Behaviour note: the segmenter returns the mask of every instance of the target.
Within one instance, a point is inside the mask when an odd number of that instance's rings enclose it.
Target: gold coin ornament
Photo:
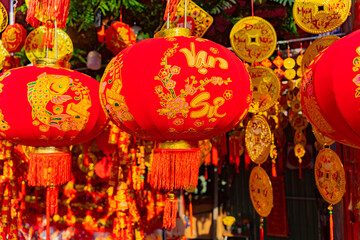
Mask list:
[[[6,10],[3,4],[0,1],[0,14],[1,12],[0,17],[0,32],[4,31],[6,27],[8,24],[8,15]]]
[[[304,54],[301,54],[297,57],[296,61],[297,65],[301,66],[302,65],[303,55]]]
[[[349,15],[351,7],[351,1],[347,0],[295,0],[293,7],[293,14],[295,22],[300,28],[306,32],[310,33],[315,34],[325,33],[333,30],[340,26],[345,22]]]
[[[332,139],[327,137],[320,132],[313,126],[312,127],[312,131],[317,141],[322,145],[328,145],[328,146],[333,144],[335,141]]]
[[[284,62],[284,66],[286,69],[290,69],[294,68],[296,64],[295,60],[289,57],[285,59]]]
[[[9,54],[3,45],[1,39],[0,41],[0,71],[3,67],[4,61],[5,61],[5,57],[9,55]]]
[[[346,190],[346,185],[345,172],[343,166],[339,157],[335,152],[328,148],[323,148],[318,154],[316,159],[314,171],[315,175],[316,184],[318,189],[324,200],[331,204],[335,204],[339,202],[342,198]]]
[[[256,62],[261,62],[268,58],[272,55],[276,48],[277,38],[276,33],[272,25],[267,21],[262,18],[254,16],[255,17],[246,17],[237,22],[232,29],[230,33],[230,39],[231,45],[238,57],[246,61],[251,63]]]
[[[284,73],[285,78],[290,80],[295,78],[296,76],[296,71],[293,69],[289,69],[285,70],[285,75]]]
[[[187,28],[191,30],[193,36],[198,37],[202,37],[213,23],[213,17],[209,14],[203,9],[192,1],[188,0],[187,9]],[[174,21],[170,23],[170,28],[179,27],[185,28],[185,21],[184,17],[185,15],[185,0],[181,0],[178,5],[177,8]],[[164,24],[161,29],[162,30],[166,29],[166,24]]]
[[[245,137],[245,146],[248,154],[251,160],[257,164],[261,164],[268,159],[271,147],[272,140],[270,127],[268,123],[265,118],[259,115],[254,115],[249,121],[246,128]]]
[[[280,81],[275,73],[269,68],[261,66],[255,66],[250,68],[249,66],[248,71],[251,78],[253,89],[253,98],[249,108],[249,112],[255,113],[265,111],[272,107],[276,102],[280,96],[281,86]]]
[[[46,49],[45,44],[42,44],[43,38],[47,33],[45,26],[40,26],[42,27],[37,28],[30,32],[25,41],[25,51],[26,55],[30,62],[34,62],[37,58],[44,58],[46,55]],[[70,38],[67,33],[60,29],[57,29],[57,37],[58,41],[57,48],[57,52],[58,56],[57,59],[68,61],[71,59],[73,51],[73,44]],[[55,38],[53,37],[51,41],[50,47],[48,51],[48,58],[55,58]]]
[[[330,36],[325,36],[320,38],[316,40],[311,44],[309,46],[306,50],[303,57],[301,67],[303,73],[305,73],[306,70],[315,57],[322,51],[328,47],[337,40],[340,38],[336,36],[328,35]]]
[[[273,191],[270,179],[265,170],[260,167],[261,166],[257,166],[252,169],[249,180],[249,190],[252,203],[255,209],[259,215],[263,217],[267,217],[270,213],[272,209],[273,205]]]

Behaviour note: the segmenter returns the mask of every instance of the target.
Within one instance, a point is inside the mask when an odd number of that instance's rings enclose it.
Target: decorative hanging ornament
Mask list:
[[[281,84],[276,74],[269,68],[261,66],[254,66],[247,69],[251,78],[253,89],[253,97],[252,101],[250,105],[249,112],[254,113],[262,112],[267,110],[273,106],[277,101],[280,96]]]
[[[4,30],[6,27],[8,23],[8,15],[6,10],[3,4],[2,3],[1,1],[0,4],[0,32],[4,31]]]
[[[8,55],[9,57],[9,54],[5,48],[4,47],[1,40],[0,41],[0,70],[4,69],[3,68],[3,66],[5,62],[5,59]]]
[[[91,69],[92,70],[99,70],[101,67],[101,61],[102,57],[100,53],[94,50],[95,51],[90,51],[87,56],[87,68]]]
[[[354,147],[360,147],[360,128],[359,124],[360,118],[360,113],[355,110],[360,108],[360,80],[360,50],[358,42],[360,35],[360,31],[356,31],[334,43],[316,57],[313,63],[309,67],[304,77],[300,88],[301,92],[301,103],[304,113],[313,126],[324,135],[340,143]]]
[[[48,58],[55,58],[55,48],[54,29],[50,29],[43,26],[37,28],[30,32],[25,41],[25,53],[30,62],[34,63],[36,59],[44,58],[48,53]],[[57,59],[67,62],[71,59],[73,51],[73,44],[70,38],[67,33],[60,29],[57,29]],[[43,39],[48,38],[49,36],[51,40],[48,49],[46,49],[46,44]]]
[[[250,174],[249,183],[249,190],[252,203],[255,209],[259,215],[263,217],[267,217],[270,213],[273,206],[273,191],[270,179],[268,175],[264,169],[259,166],[255,166],[252,170]]]
[[[327,48],[333,43],[339,39],[341,37],[330,35],[326,36],[324,36],[316,40],[311,44],[309,46],[306,50],[303,56],[301,64],[302,73],[305,73],[306,69],[308,68],[310,64],[318,54]]]
[[[335,152],[328,148],[324,148],[320,150],[317,156],[314,169],[315,178],[317,187],[320,193],[324,200],[330,204],[328,208],[330,216],[329,223],[330,221],[330,240],[334,240],[333,233],[333,216],[332,218],[333,205],[341,201],[346,190],[346,183],[345,172],[343,166],[339,157]]]
[[[312,127],[312,131],[316,139],[321,145],[325,145],[329,146],[333,144],[335,141],[327,137],[317,130],[316,129],[313,125]]]
[[[21,50],[25,43],[26,35],[27,34],[25,28],[21,25],[17,23],[16,23],[12,25],[8,25],[3,33],[1,38],[3,45],[8,52],[13,53],[21,51]]]
[[[187,21],[186,28],[191,29],[191,36],[202,37],[213,23],[213,17],[200,7],[191,0],[187,0]],[[175,27],[180,28],[185,28],[185,0],[181,0],[178,5],[174,19],[175,20],[170,22],[170,29]],[[163,30],[167,27],[165,22],[161,30]]]
[[[271,24],[267,21],[262,18],[254,16],[246,17],[237,22],[232,29],[230,35],[230,39],[231,45],[236,54],[242,59],[248,62],[252,63],[256,62],[260,62],[268,58],[272,55],[276,48],[277,38],[275,30]]]
[[[123,49],[136,43],[136,36],[130,26],[120,21],[115,21],[110,27],[106,29],[105,43],[107,48],[115,55],[122,51]]]
[[[301,0],[295,0],[293,7],[293,14],[295,22],[301,29],[308,33],[317,34],[329,32],[335,29],[340,26],[345,22],[349,15],[351,7],[351,1],[347,0],[311,0],[307,1]]]
[[[259,115],[254,115],[249,121],[246,128],[245,137],[245,144],[247,152],[251,160],[257,164],[261,164],[266,161],[269,155],[271,147],[272,141],[272,136],[271,132],[270,127],[265,118]]]

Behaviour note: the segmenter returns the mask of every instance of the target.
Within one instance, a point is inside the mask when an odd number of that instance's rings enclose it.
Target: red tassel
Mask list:
[[[276,163],[274,159],[272,162],[272,175],[273,177],[277,177],[276,167]]]
[[[208,174],[207,165],[205,165],[205,180],[208,180]]]
[[[260,219],[260,240],[264,240],[264,233],[263,222],[264,220],[262,216]]]
[[[302,179],[302,171],[301,162],[299,162],[299,177],[297,178]]]
[[[237,156],[236,159],[236,173],[240,173],[239,164],[240,166],[240,156]]]
[[[333,232],[333,217],[332,212],[333,208],[331,204],[328,208],[330,216],[329,220],[330,230],[330,240],[333,240],[334,239]]]
[[[47,188],[46,205],[46,240],[50,240],[50,198],[51,192],[50,194],[49,188]]]
[[[214,166],[218,166],[218,156],[217,143],[215,139],[212,143],[212,163]]]
[[[178,201],[174,193],[173,192],[169,192],[167,195],[167,198],[165,204],[163,220],[163,228],[165,228],[169,230],[176,227],[176,221],[178,206]]]
[[[191,234],[190,232],[191,239],[193,236],[193,213],[192,200],[192,196],[190,192],[189,197],[189,210],[190,230]]]
[[[249,156],[246,150],[245,152],[245,170],[248,171],[249,171],[249,166],[251,163],[250,157]]]

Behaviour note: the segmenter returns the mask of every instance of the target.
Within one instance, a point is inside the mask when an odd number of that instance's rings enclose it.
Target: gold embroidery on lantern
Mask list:
[[[308,98],[304,97],[304,104],[303,109],[307,111],[308,112],[307,116],[311,117],[311,122],[316,124],[317,129],[321,132],[330,133],[334,132],[334,130],[324,118],[320,112],[319,106],[317,104],[314,98],[315,97],[309,96]]]
[[[357,89],[356,87],[355,98],[356,98],[360,97],[360,74],[359,74],[355,76],[353,80],[353,81],[356,85],[357,86],[359,87]]]
[[[179,52],[181,52],[185,55],[189,67],[194,67],[198,68],[199,73],[204,74],[206,74],[208,70],[205,68],[215,68],[216,64],[216,62],[219,62],[219,67],[222,69],[228,69],[228,63],[225,59],[218,57],[214,57],[210,55],[209,54],[209,57],[207,52],[202,50],[196,53],[195,46],[194,42],[190,42],[190,49],[184,48],[180,49]],[[215,49],[209,49],[211,50],[209,51],[213,50]]]
[[[10,129],[10,127],[6,121],[5,122],[4,117],[1,110],[0,111],[0,131],[5,131],[9,129]]]
[[[62,131],[66,131],[73,130],[80,131],[84,129],[90,115],[90,111],[86,111],[91,107],[91,102],[88,88],[83,86],[81,82],[77,79],[72,79],[67,76],[50,74],[44,73],[39,75],[36,81],[28,83],[28,100],[32,108],[32,113],[33,123],[35,126],[40,125],[39,126],[39,130],[46,133],[52,126]],[[65,113],[62,112],[64,107],[62,104],[71,100],[75,101],[68,104]],[[74,92],[74,97],[65,94],[70,91]]]
[[[218,108],[224,104],[225,103],[225,99],[221,97],[218,97],[213,100],[213,105],[210,105],[206,100],[210,99],[210,93],[208,92],[203,92],[194,97],[190,103],[191,108],[195,108],[202,107],[201,109],[196,111],[192,111],[190,114],[190,118],[201,118],[207,116],[207,118],[217,117],[221,118],[226,116],[226,113],[220,114],[218,112]]]

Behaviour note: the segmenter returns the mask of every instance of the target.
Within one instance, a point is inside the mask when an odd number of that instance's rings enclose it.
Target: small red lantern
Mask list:
[[[101,133],[106,123],[106,117],[101,109],[98,94],[98,82],[90,77],[75,71],[59,67],[39,66],[32,66],[8,70],[0,75],[0,136],[19,144],[36,146],[35,152],[31,154],[29,165],[28,182],[30,186],[42,186],[47,187],[47,219],[57,212],[57,198],[58,186],[70,180],[71,164],[71,155],[66,146],[73,145],[85,142]]]
[[[234,54],[224,47],[208,40],[194,37],[175,36],[157,38],[144,40],[124,50],[109,63],[102,78],[100,86],[101,103],[112,120],[122,129],[135,136],[145,139],[162,141],[161,145],[162,149],[155,150],[151,170],[151,186],[158,189],[165,189],[170,190],[167,201],[177,205],[176,196],[172,193],[172,189],[184,189],[197,186],[199,162],[199,148],[193,148],[192,143],[180,142],[165,142],[171,140],[177,141],[181,140],[195,141],[212,137],[231,130],[234,126],[246,116],[252,97],[249,75],[243,64]],[[174,227],[175,219],[171,218],[171,224],[164,223],[164,227]],[[165,206],[165,213],[173,210]],[[179,31],[173,29],[169,31]]]
[[[360,128],[359,124],[360,118],[360,112],[357,110],[360,109],[360,47],[359,43],[360,35],[360,30],[353,33],[335,42],[324,51],[319,54],[307,71],[302,81],[301,90],[301,102],[303,111],[310,121],[321,133],[330,138],[343,144],[355,147],[360,147]]]
[[[23,26],[17,23],[13,24],[15,25],[8,25],[5,30],[2,34],[1,40],[3,44],[3,45],[8,52],[13,53],[21,51],[22,47],[24,46],[27,32]]]
[[[136,43],[136,36],[130,26],[120,21],[115,21],[110,27],[106,29],[105,43],[108,49],[115,55],[127,47],[132,45]]]

